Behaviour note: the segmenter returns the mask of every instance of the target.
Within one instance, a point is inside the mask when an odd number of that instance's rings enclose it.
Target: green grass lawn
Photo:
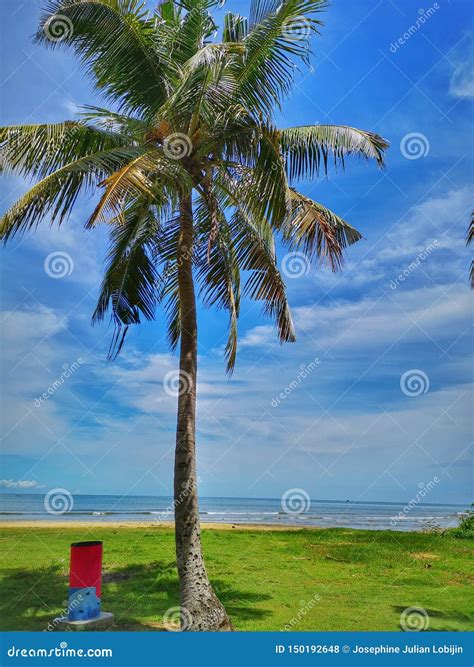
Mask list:
[[[429,614],[429,630],[473,630],[472,614],[472,539],[456,539],[449,534],[356,531],[345,529],[282,531],[236,530],[203,530],[203,543],[210,577],[237,630],[400,630],[400,612],[409,607],[422,607]],[[69,546],[72,541],[99,539],[104,540],[104,578],[102,608],[115,614],[116,630],[158,630],[163,628],[162,617],[166,610],[178,604],[178,584],[174,561],[173,531],[169,528],[100,526],[73,528],[64,524],[58,527],[29,529],[17,527],[0,528],[0,536],[3,555],[0,586],[1,628],[11,630],[44,630],[55,616],[61,614],[67,595]]]

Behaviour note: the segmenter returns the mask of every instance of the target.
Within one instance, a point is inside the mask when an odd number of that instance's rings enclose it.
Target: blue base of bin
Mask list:
[[[95,587],[86,587],[82,588],[69,588],[68,605],[68,617],[70,621],[80,621],[91,620],[100,616],[101,608],[101,601],[96,595],[96,591]]]

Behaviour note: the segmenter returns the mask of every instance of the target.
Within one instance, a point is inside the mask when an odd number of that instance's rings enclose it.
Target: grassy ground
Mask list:
[[[224,530],[205,529],[203,533],[204,549],[211,579],[237,630],[400,630],[400,612],[409,607],[422,607],[429,614],[429,630],[466,630],[474,627],[469,611],[474,577],[470,561],[474,540],[433,534],[359,531],[344,529],[284,531],[232,529]],[[153,527],[86,526],[72,528],[64,526],[28,529],[17,527],[0,528],[0,542],[3,554],[0,587],[1,628],[12,630],[44,630],[55,616],[61,614],[67,594],[67,580],[69,545],[74,541],[100,539],[104,541],[104,564],[103,609],[115,612],[116,630],[158,630],[163,628],[162,617],[166,610],[178,604],[178,586],[174,560],[173,534],[171,528]]]

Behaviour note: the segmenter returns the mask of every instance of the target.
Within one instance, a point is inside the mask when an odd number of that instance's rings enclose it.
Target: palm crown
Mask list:
[[[230,323],[226,355],[229,370],[234,367],[237,344],[237,322],[242,295],[263,302],[265,312],[275,318],[281,342],[294,340],[294,330],[275,251],[276,237],[287,247],[328,261],[334,270],[341,266],[344,248],[361,237],[345,220],[290,187],[293,181],[314,177],[327,169],[330,154],[338,164],[351,153],[374,159],[381,167],[387,143],[378,135],[350,127],[323,125],[277,129],[271,117],[292,87],[298,62],[308,65],[310,37],[321,23],[315,17],[325,4],[320,0],[252,0],[250,20],[232,13],[226,14],[221,42],[212,41],[217,29],[210,12],[219,0],[163,1],[152,15],[140,0],[51,0],[36,39],[49,47],[72,47],[115,110],[86,106],[80,121],[1,128],[2,166],[39,181],[4,216],[0,225],[3,240],[34,227],[45,217],[59,224],[68,217],[80,193],[101,189],[100,200],[85,226],[91,228],[102,222],[110,225],[111,245],[94,321],[101,320],[110,308],[116,329],[111,352],[119,351],[129,326],[154,317],[157,304],[163,304],[167,314],[170,344],[177,345],[182,325],[178,284],[180,202],[190,201],[194,219],[194,245],[189,250],[203,302],[229,311]]]

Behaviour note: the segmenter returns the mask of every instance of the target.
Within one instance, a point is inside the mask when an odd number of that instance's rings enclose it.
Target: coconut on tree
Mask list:
[[[206,571],[201,545],[196,477],[197,297],[205,304],[228,312],[227,370],[231,373],[236,360],[240,306],[243,296],[261,302],[264,314],[274,320],[280,342],[295,341],[295,332],[276,255],[276,242],[288,251],[303,252],[311,260],[324,260],[336,271],[342,267],[344,249],[361,238],[359,232],[325,206],[301,194],[293,185],[327,172],[329,160],[341,165],[349,154],[373,160],[381,167],[388,143],[375,133],[345,126],[317,125],[279,129],[272,120],[293,87],[299,66],[309,66],[310,41],[321,25],[322,0],[251,0],[249,18],[227,12],[219,41],[212,11],[223,3],[218,0],[167,0],[150,12],[142,0],[49,0],[35,39],[46,47],[72,49],[106,101],[107,108],[84,107],[80,120],[1,128],[2,170],[34,179],[37,183],[2,216],[0,232],[4,241],[35,228],[41,221],[59,225],[67,221],[78,199],[87,195],[97,199],[85,225],[89,231],[104,223],[110,231],[110,249],[93,322],[101,321],[110,312],[115,328],[110,354],[117,355],[131,326],[155,318],[158,306],[166,315],[170,347],[179,347],[180,390],[178,400],[174,478],[176,551],[179,580],[182,630],[232,630],[228,615],[213,590]]]

